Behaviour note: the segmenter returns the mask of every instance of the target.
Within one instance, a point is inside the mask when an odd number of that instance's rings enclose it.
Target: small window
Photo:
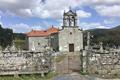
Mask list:
[[[40,45],[40,43],[37,44]]]
[[[72,35],[72,32],[70,32],[70,35]]]

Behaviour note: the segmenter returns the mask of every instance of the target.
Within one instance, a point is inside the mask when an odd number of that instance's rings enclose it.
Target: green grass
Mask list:
[[[59,62],[63,60],[66,56],[67,55],[61,55],[54,60],[57,62]]]
[[[0,76],[0,80],[53,80],[53,77],[56,76],[56,73],[52,72],[49,72],[49,73],[44,76],[46,77],[41,77],[41,75],[40,74],[36,74],[26,75],[19,75],[19,77],[9,76]]]

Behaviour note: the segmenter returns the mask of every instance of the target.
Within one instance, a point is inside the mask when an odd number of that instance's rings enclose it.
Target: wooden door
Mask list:
[[[74,44],[69,44],[69,52],[74,52]]]

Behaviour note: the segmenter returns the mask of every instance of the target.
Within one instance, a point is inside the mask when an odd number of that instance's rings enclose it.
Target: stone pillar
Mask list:
[[[87,71],[87,51],[85,50],[83,50],[82,59],[82,65],[83,73],[86,73]]]
[[[2,51],[2,46],[0,46],[0,51]]]
[[[90,32],[88,32],[87,35],[87,47],[89,50],[90,46]]]
[[[32,46],[31,50],[34,51],[36,50],[34,40],[32,43]]]
[[[76,28],[77,24],[77,17],[75,15],[75,20],[74,25]]]
[[[41,72],[41,77],[45,77],[44,72]]]
[[[19,74],[15,73],[17,74],[14,74],[15,79],[16,78],[19,78]]]
[[[2,54],[2,47],[0,45],[0,54]]]
[[[104,43],[100,42],[100,52],[103,52],[104,48],[103,50],[103,44]]]
[[[53,71],[56,72],[56,55],[55,53],[53,64]]]

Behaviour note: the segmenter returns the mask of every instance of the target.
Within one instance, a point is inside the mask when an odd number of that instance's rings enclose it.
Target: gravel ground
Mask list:
[[[73,73],[71,74],[69,74],[59,75],[53,78],[55,79],[52,80],[120,80],[120,79],[104,79],[91,76],[84,76],[79,74]]]

